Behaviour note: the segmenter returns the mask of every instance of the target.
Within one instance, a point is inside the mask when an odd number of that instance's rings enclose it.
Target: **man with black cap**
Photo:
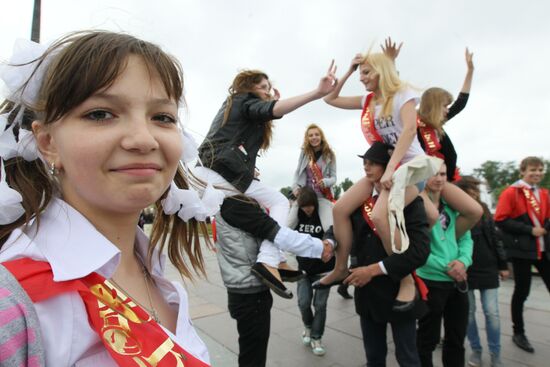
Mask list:
[[[386,331],[388,322],[391,325],[395,347],[396,358],[400,366],[421,366],[416,347],[416,319],[423,314],[423,305],[418,301],[409,311],[397,312],[392,309],[399,289],[400,280],[425,263],[430,253],[429,242],[429,227],[422,200],[419,196],[404,208],[406,229],[410,242],[408,250],[400,254],[387,254],[370,218],[376,200],[376,196],[370,198],[351,215],[353,234],[353,250],[357,260],[357,268],[349,269],[351,273],[343,282],[355,286],[355,306],[360,318],[364,346],[368,365],[385,365],[387,350]],[[363,159],[364,168],[367,179],[372,182],[377,190],[393,149],[391,145],[379,142],[375,142],[364,155],[358,156]]]

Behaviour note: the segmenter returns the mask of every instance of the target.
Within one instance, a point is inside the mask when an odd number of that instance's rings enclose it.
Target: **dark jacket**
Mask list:
[[[503,235],[504,244],[508,258],[515,258],[535,260],[539,257],[537,246],[536,239],[532,234],[533,225],[527,211],[528,204],[526,199],[520,190],[519,182],[503,190],[498,201],[494,218],[497,225],[502,231]],[[547,190],[540,188],[540,203],[542,212],[545,219],[542,224],[550,233],[550,214],[549,195]],[[548,233],[544,238],[546,248],[545,255],[550,261],[550,236]]]
[[[298,209],[298,223],[294,229],[301,233],[306,233],[316,238],[323,239],[329,238],[334,241],[333,228],[331,225],[326,232],[323,230],[318,213],[318,209],[315,210],[312,216],[308,217],[301,209]],[[316,275],[328,272],[335,268],[335,259],[334,257],[329,261],[325,263],[321,259],[296,256],[297,261],[299,265],[299,269],[304,271],[309,275]]]
[[[277,118],[273,114],[273,109],[276,101],[265,101],[251,93],[234,95],[229,115],[227,120],[224,124],[224,115],[228,101],[224,102],[214,119],[205,139],[199,148],[199,156],[204,166],[217,172],[240,191],[244,193],[254,178],[254,171],[258,152],[262,144],[264,131],[267,122]]]
[[[392,306],[398,292],[401,279],[425,263],[430,253],[430,233],[422,199],[418,197],[404,208],[405,223],[410,242],[409,249],[401,254],[387,255],[380,239],[372,230],[363,217],[360,208],[352,214],[353,240],[358,266],[365,266],[376,263],[382,260],[388,274],[373,278],[371,282],[364,286],[355,290],[355,299],[356,313],[369,318],[376,322],[388,322],[411,319],[420,317],[424,309],[421,302],[417,302],[415,308],[407,312],[392,312]]]
[[[471,229],[471,235],[474,243],[472,259],[473,263],[468,269],[468,284],[470,289],[490,289],[499,287],[499,270],[507,270],[506,257],[503,247],[502,241],[497,235],[495,224],[491,217],[483,216],[479,222]]]

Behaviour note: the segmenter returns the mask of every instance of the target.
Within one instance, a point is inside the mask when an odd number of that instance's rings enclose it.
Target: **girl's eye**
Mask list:
[[[90,120],[99,121],[101,121],[114,118],[113,114],[107,111],[103,110],[94,110],[84,115],[84,117]]]
[[[158,121],[165,123],[175,123],[178,121],[173,116],[166,114],[158,114],[160,115],[155,115],[153,118],[153,120]]]

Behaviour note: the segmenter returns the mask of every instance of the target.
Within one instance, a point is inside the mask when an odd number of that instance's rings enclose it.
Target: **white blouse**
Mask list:
[[[113,275],[120,261],[120,250],[100,233],[88,220],[72,207],[60,199],[53,199],[41,217],[39,229],[34,222],[27,228],[14,230],[0,251],[0,262],[26,257],[47,262],[51,265],[55,281],[63,281],[82,278],[95,271],[107,279]],[[69,292],[35,304],[40,324],[46,358],[46,366],[55,367],[73,366],[82,367],[92,366],[113,367],[117,366],[94,330],[89,324],[85,306],[77,292]],[[184,288],[178,283],[167,280],[163,276],[165,256],[156,254],[152,259],[152,275],[161,293],[168,304],[178,311],[176,335],[164,328],[165,332],[184,349],[204,362],[209,363],[209,356],[206,346],[197,334],[189,317],[188,296]],[[136,232],[136,242],[139,255],[146,258],[149,241],[146,235],[139,228]]]

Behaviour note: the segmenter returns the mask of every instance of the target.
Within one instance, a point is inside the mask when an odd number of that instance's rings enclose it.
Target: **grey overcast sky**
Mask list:
[[[263,69],[268,74],[284,98],[312,90],[334,57],[339,68],[338,75],[345,71],[354,54],[378,47],[388,35],[405,43],[397,63],[402,78],[420,89],[437,86],[447,89],[456,96],[461,87],[466,70],[463,51],[467,45],[474,53],[475,71],[470,100],[465,110],[451,121],[446,128],[458,151],[458,162],[463,172],[469,173],[486,160],[516,161],[527,155],[550,157],[550,92],[547,69],[550,64],[550,2],[543,0],[512,1],[508,0],[418,0],[414,1],[318,0],[230,0],[132,0],[42,0],[42,42],[51,41],[70,31],[85,29],[104,29],[127,32],[158,44],[179,59],[185,71],[187,110],[182,117],[185,125],[200,142],[209,128],[211,121],[227,94],[227,89],[236,73],[243,68]],[[364,152],[367,146],[359,127],[359,111],[337,110],[317,100],[277,121],[272,148],[257,160],[262,180],[277,188],[291,185],[305,127],[313,121],[322,127],[337,156],[339,182],[348,176],[355,182],[362,174],[361,164],[356,155]],[[29,38],[33,0],[1,0],[3,4],[0,14],[0,59],[7,60],[15,37]],[[342,95],[362,95],[365,91],[354,75],[344,88]]]

